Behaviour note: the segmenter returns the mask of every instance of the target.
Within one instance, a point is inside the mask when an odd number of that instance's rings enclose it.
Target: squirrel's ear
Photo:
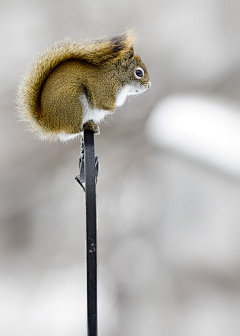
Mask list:
[[[131,58],[132,57],[134,56],[134,50],[132,46],[129,50],[129,54]]]
[[[126,58],[130,59],[130,58],[134,57],[134,51],[133,47],[130,47],[128,51],[126,53]]]

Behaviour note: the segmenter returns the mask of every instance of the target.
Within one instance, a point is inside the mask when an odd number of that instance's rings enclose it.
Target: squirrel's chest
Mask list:
[[[93,108],[90,106],[87,97],[83,94],[79,96],[80,101],[82,105],[83,111],[83,124],[91,120],[98,124],[99,123],[103,120],[106,115],[112,113],[108,110],[106,110],[97,108]],[[118,92],[115,99],[114,106],[118,107],[123,105],[128,95],[131,94],[131,89],[132,89],[130,85],[127,85]]]

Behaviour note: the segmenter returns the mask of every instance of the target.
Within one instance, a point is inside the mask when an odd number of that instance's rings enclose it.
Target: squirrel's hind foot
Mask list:
[[[91,120],[87,122],[83,125],[83,130],[90,130],[94,132],[94,133],[98,135],[100,134],[100,130],[99,125],[98,125],[93,121]]]

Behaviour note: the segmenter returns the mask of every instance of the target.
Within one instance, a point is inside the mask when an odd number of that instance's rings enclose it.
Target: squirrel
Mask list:
[[[35,132],[43,139],[55,140],[59,139],[63,141],[73,138],[88,128],[98,134],[100,133],[99,124],[104,117],[113,113],[118,107],[123,105],[128,95],[140,94],[147,90],[151,84],[147,70],[140,57],[134,54],[133,44],[134,38],[132,33],[129,31],[123,34],[107,39],[100,39],[93,42],[76,43],[68,38],[56,43],[37,59],[30,68],[28,73],[22,80],[19,86],[17,95],[21,119],[27,121],[31,131]]]

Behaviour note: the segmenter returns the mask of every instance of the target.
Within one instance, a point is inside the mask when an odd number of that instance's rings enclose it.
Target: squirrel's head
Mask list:
[[[134,55],[133,47],[131,47],[122,58],[117,60],[116,65],[118,77],[123,87],[128,85],[128,95],[133,95],[142,93],[151,87],[151,83],[149,77],[148,71],[147,71],[146,67],[139,56]]]

